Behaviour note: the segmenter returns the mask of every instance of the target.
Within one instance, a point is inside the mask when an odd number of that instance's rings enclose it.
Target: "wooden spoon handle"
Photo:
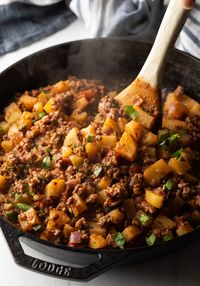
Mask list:
[[[156,38],[154,44],[150,53],[144,65],[139,74],[139,77],[144,79],[145,81],[149,82],[152,87],[160,87],[160,84],[165,63],[169,53],[171,50],[189,14],[189,10],[184,9],[183,5],[180,0],[171,0],[169,4],[163,19]]]

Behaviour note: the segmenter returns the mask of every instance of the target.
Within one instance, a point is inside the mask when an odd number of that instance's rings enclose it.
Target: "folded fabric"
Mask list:
[[[10,52],[37,41],[42,39],[66,27],[76,18],[74,14],[66,5],[65,1],[55,0],[40,0],[20,1],[25,3],[21,3],[14,1],[4,0],[0,2],[7,3],[6,5],[0,5],[0,55]],[[37,6],[30,3],[34,3],[38,5],[42,5],[42,3],[48,6]]]
[[[152,42],[155,36],[165,9],[164,6],[170,1],[154,0],[109,0],[105,1],[93,0],[71,0],[70,7],[74,12],[84,23],[89,32],[91,37],[101,36],[105,37],[110,36],[130,36],[134,39]],[[200,0],[196,0],[196,3],[184,28],[176,45],[180,49],[193,55],[200,58]]]

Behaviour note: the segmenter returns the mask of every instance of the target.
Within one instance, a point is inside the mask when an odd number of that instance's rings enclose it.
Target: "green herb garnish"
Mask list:
[[[5,213],[6,217],[9,221],[15,221],[13,222],[17,221],[18,217],[18,214],[17,213],[12,211],[9,211]]]
[[[183,149],[184,148],[181,148],[179,149],[171,155],[173,157],[177,159],[184,160],[183,155],[182,157]]]
[[[17,208],[19,208],[21,210],[26,211],[30,209],[32,207],[30,205],[23,203],[18,203],[16,204]]]
[[[103,170],[103,166],[97,166],[94,170],[93,172],[96,177],[98,177],[102,171]]]
[[[52,158],[53,161],[56,161],[57,160],[57,156],[55,155],[53,155]]]
[[[87,170],[86,171],[86,175],[88,176],[93,175],[93,171],[89,169]]]
[[[179,133],[174,133],[170,135],[169,136],[168,132],[164,132],[160,137],[158,142],[160,146],[166,149],[167,149],[172,146],[176,145],[179,138],[181,137]]]
[[[154,244],[156,240],[156,237],[154,233],[153,232],[150,236],[146,237],[146,241],[149,246],[155,245]]]
[[[18,193],[15,193],[15,200],[19,200],[20,199],[22,195]]]
[[[51,150],[48,146],[46,149],[46,150],[50,156],[51,153]]]
[[[124,108],[124,113],[129,116],[132,120],[136,120],[137,118],[138,113],[137,112],[132,105],[126,105]]]
[[[87,142],[90,143],[88,142],[93,142],[94,138],[93,136],[89,135],[88,135],[86,139]]]
[[[163,241],[166,241],[164,242],[169,241],[170,241],[174,239],[173,235],[171,234],[172,235],[167,235],[163,236]]]
[[[74,145],[73,145],[74,150],[75,149],[79,146],[75,143]]]
[[[146,225],[144,224],[147,223],[150,219],[151,221],[152,217],[146,214],[142,214],[139,216],[139,220],[142,225]]]
[[[42,113],[39,113],[37,118],[33,119],[32,122],[33,124],[39,120],[39,119],[43,118],[46,114],[45,112],[40,112]]]
[[[40,230],[42,227],[40,224],[36,224],[38,225],[33,226],[33,230],[36,231]]]
[[[125,241],[121,233],[120,232],[116,233],[115,240],[115,241],[120,248],[123,249],[124,247]]]
[[[173,187],[173,182],[172,178],[168,179],[167,181],[163,186],[164,190],[170,191]]]
[[[51,167],[51,159],[48,155],[48,157],[45,157],[42,161],[42,167],[46,169],[50,169]]]

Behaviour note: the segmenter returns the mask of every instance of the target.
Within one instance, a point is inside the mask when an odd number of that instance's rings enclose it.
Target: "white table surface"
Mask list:
[[[126,266],[122,266],[107,272],[89,282],[85,283],[85,285],[94,286],[100,286],[105,285],[114,286],[126,286],[130,285],[139,286],[200,286],[200,239],[199,239],[182,250],[169,256],[150,262],[142,264]],[[61,280],[51,277],[32,272],[22,268],[15,264],[2,232],[0,230],[0,286],[36,286],[62,286],[66,285],[77,286],[81,284],[80,282],[74,282],[65,280]],[[88,35],[80,21],[76,21],[65,29],[41,41],[19,50],[0,57],[0,71],[3,71],[7,67],[25,56],[43,48],[60,43],[78,39],[88,38]],[[29,254],[33,255],[37,254],[33,251],[29,250]],[[40,258],[47,258],[40,254]]]

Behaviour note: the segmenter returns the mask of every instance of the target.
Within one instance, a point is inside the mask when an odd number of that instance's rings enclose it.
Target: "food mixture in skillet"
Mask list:
[[[114,100],[115,91],[109,91],[97,82],[72,78],[47,87],[18,94],[13,102],[5,108],[0,123],[1,140],[0,157],[0,215],[23,231],[38,236],[42,239],[75,247],[106,248],[151,245],[168,241],[193,231],[200,223],[200,185],[198,176],[200,165],[200,104],[187,96],[181,86],[168,95],[163,107],[163,116],[162,129],[155,133],[152,129],[155,118],[142,108],[142,100],[135,106],[130,105],[120,108]]]

